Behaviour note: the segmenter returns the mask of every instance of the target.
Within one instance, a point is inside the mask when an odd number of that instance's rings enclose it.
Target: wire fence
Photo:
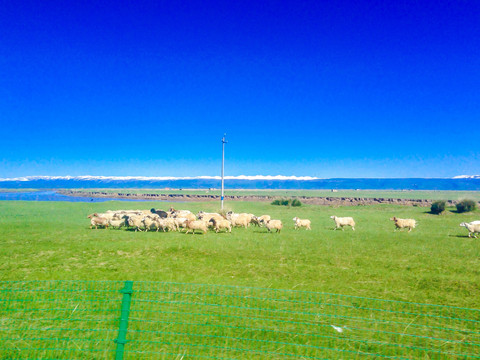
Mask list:
[[[152,282],[82,281],[0,281],[0,359],[271,359],[384,359],[480,359],[480,310],[447,306],[424,304],[313,292],[244,287]]]

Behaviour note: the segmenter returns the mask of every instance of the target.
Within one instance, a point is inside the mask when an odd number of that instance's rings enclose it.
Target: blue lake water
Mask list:
[[[35,201],[56,201],[79,202],[95,202],[118,201],[140,202],[149,201],[153,201],[151,200],[122,199],[114,198],[103,198],[81,197],[76,197],[63,195],[58,193],[54,191],[35,191],[33,192],[0,192],[0,200],[12,200]]]

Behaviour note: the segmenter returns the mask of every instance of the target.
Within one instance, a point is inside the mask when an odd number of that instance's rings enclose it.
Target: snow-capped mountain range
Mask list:
[[[172,176],[158,177],[132,176],[94,176],[87,175],[83,176],[31,176],[11,178],[0,178],[0,181],[24,181],[47,180],[71,180],[86,181],[90,180],[95,181],[164,181],[187,180],[221,180],[221,176],[205,176],[183,177],[170,177]],[[295,180],[302,181],[317,180],[321,178],[306,176],[262,175],[249,176],[245,175],[241,175],[237,176],[224,176],[225,180]]]
[[[461,175],[453,177],[453,179],[480,179],[480,175]]]

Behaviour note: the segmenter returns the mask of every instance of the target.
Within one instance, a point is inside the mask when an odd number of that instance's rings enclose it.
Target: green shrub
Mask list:
[[[293,199],[291,203],[291,206],[296,207],[300,206],[302,205],[300,201],[297,199]]]
[[[431,206],[431,213],[434,214],[440,214],[445,211],[446,205],[446,201],[440,200],[433,202]]]
[[[476,209],[476,202],[472,200],[463,200],[456,204],[457,212],[460,213],[468,212],[472,211]]]
[[[296,206],[301,206],[301,202],[297,199],[287,199],[283,198],[285,199],[277,199],[272,202],[271,205],[278,205],[289,206],[293,206],[298,207]]]

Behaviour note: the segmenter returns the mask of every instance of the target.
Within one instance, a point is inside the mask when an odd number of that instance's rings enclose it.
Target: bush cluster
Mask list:
[[[297,207],[302,205],[300,201],[297,199],[275,199],[271,204],[271,205],[275,205],[292,206]]]
[[[468,212],[472,211],[476,209],[476,202],[472,200],[463,200],[456,204],[457,212],[460,213]]]
[[[434,214],[440,214],[445,211],[446,205],[446,201],[440,200],[439,201],[435,201],[431,206],[431,213]]]

